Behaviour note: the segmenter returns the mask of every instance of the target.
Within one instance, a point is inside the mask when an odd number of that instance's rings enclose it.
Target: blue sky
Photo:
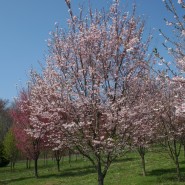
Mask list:
[[[49,32],[54,30],[54,23],[59,22],[62,27],[66,27],[66,21],[68,18],[68,12],[64,0],[0,0],[0,98],[12,100],[17,95],[16,84],[24,86],[25,83],[28,79],[28,74],[31,67],[39,69],[38,61],[44,62],[44,56],[47,52],[47,45],[46,41],[49,37]],[[135,0],[138,14],[145,16],[147,24],[146,25],[147,29],[156,28],[154,33],[156,37],[153,42],[154,47],[158,46],[162,40],[159,36],[158,29],[160,28],[164,30],[166,28],[164,24],[163,18],[167,17],[167,13],[161,0]],[[99,9],[110,4],[111,0],[107,4],[107,0],[91,0],[92,7]],[[79,4],[87,4],[88,0],[71,0],[73,9],[78,10]],[[133,0],[128,0],[129,4],[132,4]]]

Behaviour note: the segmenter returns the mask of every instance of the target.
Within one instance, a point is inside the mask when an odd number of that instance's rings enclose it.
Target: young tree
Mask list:
[[[35,176],[37,179],[38,175],[38,166],[37,164],[41,149],[42,149],[42,139],[38,133],[36,133],[37,137],[28,134],[27,131],[30,131],[32,128],[32,123],[30,119],[31,110],[29,108],[30,102],[29,91],[23,90],[22,91],[21,90],[17,99],[16,99],[14,108],[11,111],[11,115],[14,121],[13,124],[13,130],[15,137],[17,145],[17,146],[19,149],[29,160],[32,159],[34,160],[34,164]]]
[[[134,123],[133,132],[132,130],[131,137],[131,145],[136,149],[139,154],[141,158],[141,163],[143,171],[143,176],[146,176],[145,157],[147,150],[156,140],[156,130],[155,117],[151,108],[152,107],[155,100],[155,98],[160,93],[158,93],[156,81],[150,76],[145,76],[145,79],[140,82],[136,85],[140,87],[138,88],[135,86],[134,88],[132,83],[132,86],[133,90],[131,91],[134,91],[134,89],[140,89],[140,90],[137,94],[137,98],[135,98],[135,101],[133,105],[130,110],[131,111],[132,111],[131,119]]]
[[[66,34],[61,28],[57,27],[52,39],[48,42],[50,50],[50,54],[47,60],[47,64],[41,76],[35,73],[31,73],[34,77],[30,99],[31,121],[38,124],[32,125],[33,130],[28,130],[29,134],[36,133],[40,130],[44,130],[47,132],[58,129],[61,132],[52,137],[59,146],[66,142],[69,147],[75,147],[80,153],[91,161],[97,172],[98,176],[98,184],[103,185],[106,174],[113,160],[126,148],[130,141],[130,135],[134,126],[130,109],[137,94],[141,90],[138,85],[134,92],[131,91],[132,83],[135,83],[148,74],[148,66],[146,54],[148,43],[142,42],[142,36],[144,28],[144,24],[140,19],[135,17],[135,9],[132,14],[124,13],[120,11],[118,0],[114,2],[107,13],[95,11],[94,15],[90,9],[89,17],[83,18],[81,11],[80,17],[74,16],[71,7],[70,1],[66,1],[71,17],[69,21],[69,30]]]
[[[16,159],[17,161],[18,153],[18,148],[16,146],[16,142],[12,129],[9,129],[9,130],[6,134],[3,142],[4,146],[4,150],[6,158],[10,160],[11,166],[11,170],[13,170],[15,165]]]
[[[160,142],[168,151],[169,155],[173,161],[176,167],[177,175],[179,182],[181,178],[179,163],[179,157],[183,140],[184,139],[185,129],[184,121],[185,115],[184,109],[185,105],[185,99],[184,95],[185,91],[185,84],[180,83],[179,78],[167,79],[163,78],[160,83],[160,93],[153,104],[153,109],[155,113],[156,125],[158,137],[157,137]]]
[[[53,76],[52,69],[48,65],[48,70],[44,71],[43,76],[39,75],[33,70],[31,74],[32,83],[30,83],[32,87],[32,91],[30,93],[30,119],[32,123],[32,128],[27,131],[28,135],[33,135],[31,136],[36,137],[35,133],[42,134],[43,143],[46,148],[53,150],[55,158],[57,162],[57,168],[60,172],[60,161],[62,156],[62,152],[67,148],[67,142],[63,132],[61,128],[65,115],[62,109],[63,105],[61,91],[56,89],[60,82]]]

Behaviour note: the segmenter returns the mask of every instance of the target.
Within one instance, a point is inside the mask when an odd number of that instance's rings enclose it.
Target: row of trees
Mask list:
[[[130,14],[121,11],[118,0],[113,1],[109,11],[93,12],[90,8],[88,16],[83,17],[83,11],[81,11],[79,16],[74,16],[71,7],[70,1],[66,0],[70,15],[68,31],[66,32],[57,25],[52,37],[48,42],[49,54],[46,60],[46,65],[42,67],[42,73],[31,70],[30,80],[26,90],[21,90],[13,108],[11,114],[14,120],[13,129],[18,148],[29,158],[35,159],[35,176],[38,177],[37,162],[41,150],[44,148],[52,149],[55,153],[59,164],[61,152],[68,149],[78,152],[91,161],[97,172],[98,176],[98,185],[104,185],[104,179],[111,164],[119,155],[131,149],[137,149],[141,157],[143,166],[143,174],[146,175],[145,164],[145,152],[147,147],[154,143],[161,143],[169,152],[170,156],[176,166],[178,178],[180,181],[179,155],[181,150],[181,146],[185,144],[185,80],[183,74],[185,71],[184,18],[177,14],[175,6],[171,0],[164,0],[166,7],[174,16],[174,20],[169,22],[173,28],[176,39],[172,40],[165,35],[161,30],[161,32],[170,45],[165,45],[174,61],[175,65],[170,65],[156,52],[152,55],[148,55],[148,49],[151,39],[150,35],[144,42],[144,22],[135,13],[135,6]],[[155,60],[163,60],[164,66],[161,71],[156,71]],[[178,1],[179,5],[184,9],[185,5],[183,1]]]

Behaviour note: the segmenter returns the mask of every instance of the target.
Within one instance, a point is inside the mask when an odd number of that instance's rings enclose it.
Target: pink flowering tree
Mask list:
[[[134,97],[134,102],[132,99],[133,105],[129,108],[132,113],[132,115],[130,112],[130,118],[133,123],[133,129],[131,135],[131,144],[134,149],[136,149],[139,154],[141,158],[141,163],[143,172],[143,176],[146,176],[145,157],[147,150],[156,140],[156,124],[155,116],[153,113],[153,109],[151,109],[152,106],[155,101],[155,97],[158,97],[159,93],[157,89],[157,85],[156,82],[151,76],[147,75],[144,79],[140,79],[140,81],[137,80],[137,83],[132,83],[132,92],[136,95],[138,96]],[[134,91],[138,90],[139,88],[139,91],[135,92]]]
[[[58,172],[60,170],[60,161],[63,153],[67,148],[67,142],[64,134],[62,130],[62,126],[64,119],[65,121],[66,114],[63,109],[64,109],[62,98],[63,98],[61,89],[60,84],[60,80],[57,76],[55,71],[54,71],[48,62],[47,68],[43,72],[42,76],[34,71],[31,72],[31,80],[30,84],[32,87],[30,94],[30,120],[32,123],[32,129],[27,130],[27,135],[31,135],[34,133],[38,133],[42,138],[45,147],[53,150],[57,163]],[[33,138],[37,138],[37,135],[33,135]]]
[[[175,2],[171,0],[163,0],[167,10],[171,15],[170,19],[165,19],[165,21],[169,31],[168,34],[160,30],[160,31],[163,36],[165,40],[164,45],[167,50],[169,55],[171,58],[171,62],[163,62],[166,64],[167,68],[165,75],[161,75],[160,81],[161,93],[158,100],[154,101],[156,106],[156,102],[158,107],[156,112],[160,113],[158,118],[159,128],[160,132],[159,136],[162,138],[163,144],[168,150],[170,156],[175,163],[177,172],[178,180],[180,180],[180,176],[179,157],[181,149],[182,144],[184,144],[184,131],[183,120],[184,115],[183,111],[184,103],[184,96],[183,98],[184,91],[185,75],[184,77],[185,67],[185,18],[183,12],[185,8],[185,4],[184,0],[179,0]],[[165,77],[170,76],[171,78]]]
[[[48,42],[50,54],[47,59],[46,66],[43,70],[42,75],[33,72],[30,106],[31,113],[30,118],[32,125],[31,130],[27,129],[27,133],[34,137],[40,134],[41,130],[45,132],[43,138],[49,133],[48,140],[55,144],[56,149],[66,145],[77,150],[84,156],[91,161],[97,172],[98,176],[98,185],[104,185],[104,179],[111,164],[114,159],[125,150],[127,150],[131,139],[130,136],[133,130],[134,125],[130,109],[133,105],[138,92],[141,90],[138,85],[134,92],[131,85],[144,78],[148,73],[148,61],[146,54],[148,42],[144,43],[142,40],[142,36],[144,29],[144,24],[139,18],[135,18],[135,9],[131,15],[121,12],[118,1],[114,2],[107,13],[99,12],[93,13],[91,9],[88,17],[83,17],[81,11],[79,17],[73,15],[70,1],[66,1],[70,13],[71,19],[68,21],[69,29],[67,33],[62,29],[57,26],[56,31],[52,33],[52,37]]]
[[[34,137],[30,134],[28,134],[28,131],[32,130],[32,123],[30,119],[31,111],[29,107],[30,105],[30,92],[25,90],[21,90],[19,94],[19,97],[16,99],[14,108],[11,111],[11,115],[14,121],[13,126],[13,130],[15,137],[17,145],[17,146],[22,153],[28,158],[26,159],[32,159],[34,160],[34,164],[35,176],[37,179],[38,175],[38,168],[37,163],[40,153],[42,146],[42,141],[40,137],[41,136],[35,137]]]
[[[185,91],[185,86],[181,82],[180,83],[178,78],[168,79],[164,79],[163,77],[162,81],[160,78],[160,86],[159,84],[160,93],[158,97],[155,100],[153,104],[152,108],[154,111],[155,118],[156,122],[156,126],[157,130],[156,131],[158,140],[162,145],[165,149],[166,148],[170,156],[176,167],[177,175],[179,182],[181,178],[180,174],[179,159],[180,152],[183,141],[185,132],[184,118],[185,114],[185,99],[184,95]]]
[[[10,111],[10,114],[13,119],[13,131],[16,138],[16,143],[20,151],[28,158],[29,158],[29,153],[28,151],[33,149],[29,146],[27,140],[29,140],[27,135],[24,129],[26,129],[28,126],[29,118],[28,114],[21,114],[20,107],[21,107],[21,103],[20,100],[17,99],[14,105]],[[20,94],[19,99],[27,99],[25,90],[21,93]]]

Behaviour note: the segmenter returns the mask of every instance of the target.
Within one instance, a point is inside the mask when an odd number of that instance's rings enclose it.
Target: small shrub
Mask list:
[[[8,165],[10,161],[5,158],[1,156],[0,159],[0,167],[4,167]]]

